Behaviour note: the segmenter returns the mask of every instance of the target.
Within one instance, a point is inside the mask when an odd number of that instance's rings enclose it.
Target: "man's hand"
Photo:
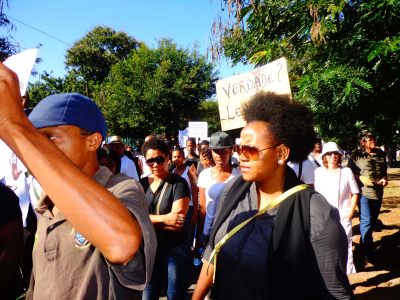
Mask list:
[[[385,178],[383,178],[376,183],[379,185],[385,186],[384,187],[388,185],[388,180]]]
[[[195,184],[197,184],[198,176],[197,170],[194,164],[192,164],[189,169],[188,175],[190,180]]]
[[[2,133],[5,131],[1,129],[6,127],[7,124],[12,123],[17,123],[22,120],[27,121],[27,119],[23,111],[22,100],[20,94],[18,77],[14,72],[5,66],[1,62],[0,65],[0,126],[0,137],[2,137]]]

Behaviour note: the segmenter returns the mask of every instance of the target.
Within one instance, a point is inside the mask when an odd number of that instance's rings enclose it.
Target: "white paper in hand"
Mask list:
[[[19,79],[19,83],[21,96],[25,94],[27,88],[30,75],[37,56],[38,51],[37,47],[33,49],[29,49],[15,55],[11,56],[4,61],[4,65],[5,65],[16,73]]]

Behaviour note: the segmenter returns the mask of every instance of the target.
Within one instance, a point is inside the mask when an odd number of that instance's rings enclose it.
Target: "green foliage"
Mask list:
[[[208,124],[208,130],[210,136],[213,132],[221,131],[221,125],[219,115],[219,110],[217,101],[212,99],[207,99],[209,100],[205,100],[201,101],[199,108],[198,115],[201,116],[201,121],[206,121]]]
[[[355,129],[359,130],[359,126],[347,126],[348,122],[348,111],[354,111],[353,119],[360,119],[363,117],[361,108],[358,102],[358,97],[364,90],[371,91],[372,87],[365,79],[367,75],[365,68],[356,69],[351,67],[340,65],[342,66],[332,66],[328,68],[321,68],[317,69],[312,73],[305,74],[302,78],[295,82],[295,88],[297,88],[296,99],[306,104],[314,113],[314,119],[317,126],[317,131],[320,136],[328,138],[330,140],[340,138],[339,143],[344,147],[352,146],[357,141],[353,138]]]
[[[64,89],[64,79],[62,78],[51,77],[50,73],[44,72],[41,76],[41,80],[38,81],[32,84],[29,84],[28,89],[30,100],[29,107],[33,107],[42,99],[52,94],[64,92],[63,87]]]
[[[85,84],[82,80],[78,81],[74,75],[68,74],[64,78],[58,77],[52,77],[50,73],[45,72],[40,75],[40,79],[34,83],[29,85],[28,90],[30,98],[30,107],[34,107],[39,101],[48,96],[52,94],[60,93],[77,92],[85,95]]]
[[[167,39],[159,40],[158,47],[152,50],[143,44],[126,59],[121,61],[114,66],[103,84],[96,90],[94,99],[101,107],[106,117],[111,133],[129,137],[142,138],[152,132],[164,133],[168,136],[176,136],[179,129],[187,128],[187,122],[198,118],[198,107],[201,101],[214,93],[214,77],[212,64],[206,62],[205,58],[197,53],[178,48],[173,42]]]
[[[11,35],[1,35],[0,38],[0,61],[4,61],[5,59],[11,55],[15,54],[17,51],[17,47],[13,44]],[[6,0],[0,0],[0,27],[2,27],[8,31],[9,32],[13,27],[12,23],[11,23],[7,17],[3,12],[3,10],[4,6],[8,6],[8,1]]]
[[[363,1],[359,0],[318,0],[308,1],[296,0],[292,1],[282,0],[222,0],[224,4],[231,9],[239,21],[223,30],[223,53],[235,62],[250,62],[260,66],[283,56],[287,58],[294,97],[305,103],[314,111],[316,123],[320,135],[326,139],[336,139],[345,147],[355,146],[358,124],[363,124],[375,130],[383,143],[391,143],[399,124],[400,86],[400,1],[386,0]]]
[[[80,40],[75,43],[71,48],[67,50],[66,59],[66,64],[71,76],[75,77],[77,81],[83,81],[85,84],[85,94],[91,96],[92,90],[95,89],[94,85],[102,82],[107,76],[112,66],[118,62],[128,57],[129,54],[138,47],[139,43],[133,38],[122,32],[118,32],[108,27],[97,26]]]

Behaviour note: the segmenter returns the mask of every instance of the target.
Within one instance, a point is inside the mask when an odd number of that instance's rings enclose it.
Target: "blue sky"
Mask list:
[[[16,29],[11,34],[22,49],[32,48],[42,44],[39,50],[39,56],[43,61],[35,67],[40,74],[43,70],[53,72],[53,76],[61,76],[65,75],[64,64],[65,51],[76,41],[80,39],[96,26],[108,26],[118,31],[122,31],[152,47],[157,46],[157,40],[164,37],[169,37],[180,47],[192,49],[196,46],[199,53],[204,55],[210,45],[210,39],[212,23],[219,12],[220,0],[155,0],[151,1],[121,0],[110,1],[98,0],[71,0],[67,1],[51,0],[38,0],[34,1],[12,0],[3,12],[9,16]],[[216,68],[220,73],[220,79],[252,69],[252,66],[241,66],[233,67],[224,59]],[[60,40],[52,38],[29,27],[33,27]],[[30,80],[35,81],[37,77]]]

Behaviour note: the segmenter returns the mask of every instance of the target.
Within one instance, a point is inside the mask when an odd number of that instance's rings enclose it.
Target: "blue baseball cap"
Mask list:
[[[107,126],[103,115],[99,108],[94,101],[89,98],[78,93],[64,93],[51,95],[43,99],[37,104],[29,115],[29,119],[37,129],[48,127],[64,125],[72,125],[91,132],[99,132],[105,140],[107,133]]]

